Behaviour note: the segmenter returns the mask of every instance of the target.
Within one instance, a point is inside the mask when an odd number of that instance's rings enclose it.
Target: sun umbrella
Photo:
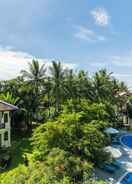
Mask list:
[[[115,148],[111,146],[108,146],[104,148],[105,153],[106,152],[109,152],[112,156],[114,158],[119,158],[122,154],[119,148]]]
[[[110,134],[118,134],[120,132],[116,129],[111,127],[106,129],[105,128],[105,133]]]

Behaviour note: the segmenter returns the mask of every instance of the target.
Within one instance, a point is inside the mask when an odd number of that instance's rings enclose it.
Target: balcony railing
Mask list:
[[[0,123],[0,129],[4,129],[5,128],[5,124],[4,123]]]

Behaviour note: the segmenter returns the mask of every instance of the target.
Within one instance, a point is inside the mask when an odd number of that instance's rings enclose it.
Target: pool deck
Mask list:
[[[95,175],[96,175],[98,179],[102,179],[106,181],[107,184],[116,184],[119,180],[126,172],[131,171],[132,171],[132,149],[129,148],[124,145],[120,145],[116,146],[113,147],[115,147],[123,154],[116,160],[119,160],[122,164],[124,169],[122,170],[116,170],[118,171],[114,174],[110,174],[99,169],[95,169]]]

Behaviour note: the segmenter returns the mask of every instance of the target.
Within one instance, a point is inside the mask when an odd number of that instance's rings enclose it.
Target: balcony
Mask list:
[[[4,123],[0,123],[0,129],[4,129],[5,128],[5,124]]]

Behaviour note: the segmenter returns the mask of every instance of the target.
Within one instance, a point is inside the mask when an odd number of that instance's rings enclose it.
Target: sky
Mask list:
[[[109,72],[113,72],[113,76],[121,80],[125,81],[128,86],[132,88],[132,13],[131,9],[132,5],[132,0],[79,0],[36,0],[0,0],[0,80],[10,79],[16,77],[19,73],[21,69],[27,69],[27,63],[31,61],[33,58],[37,59],[42,63],[50,64],[51,60],[62,61],[65,66],[77,69],[84,69],[91,75],[101,68],[106,68]]]

